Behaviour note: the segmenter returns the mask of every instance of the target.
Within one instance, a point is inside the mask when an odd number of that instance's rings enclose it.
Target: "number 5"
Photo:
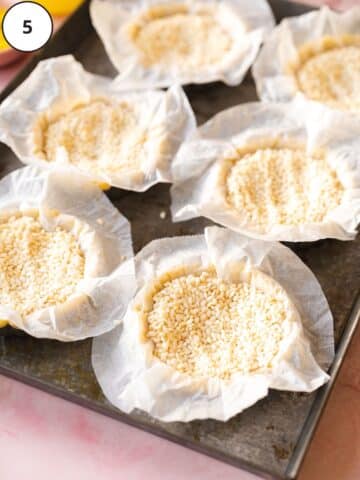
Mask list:
[[[31,33],[33,29],[31,24],[31,20],[24,20],[23,25],[23,33],[25,34],[29,34]]]

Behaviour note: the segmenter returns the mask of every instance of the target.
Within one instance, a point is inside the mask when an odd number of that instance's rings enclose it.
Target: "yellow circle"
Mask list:
[[[0,35],[0,51],[6,50],[11,48],[7,42],[6,41],[3,34],[2,30],[1,28]],[[0,7],[0,19],[1,25],[3,20],[5,14],[7,10],[6,8]]]
[[[46,8],[51,14],[60,16],[69,14],[77,8],[84,0],[60,0],[62,1],[56,0],[38,0],[36,1]]]

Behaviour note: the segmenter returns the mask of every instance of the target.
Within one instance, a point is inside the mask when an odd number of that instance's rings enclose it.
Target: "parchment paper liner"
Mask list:
[[[255,238],[297,242],[314,241],[325,238],[334,238],[342,240],[352,240],[356,235],[356,228],[360,221],[360,120],[325,107],[298,99],[287,104],[277,104],[251,103],[240,105],[221,112],[199,128],[182,146],[173,162],[172,213],[174,221],[181,221],[200,216],[207,217],[222,225]],[[313,223],[290,226],[274,224],[268,231],[248,224],[245,217],[230,207],[226,200],[224,188],[219,181],[224,159],[238,156],[235,149],[258,144],[263,147],[275,139],[294,146],[303,145],[308,153],[324,151],[328,162],[336,172],[345,190],[342,203],[327,215],[322,223]]]
[[[328,375],[320,368],[327,369],[331,362],[334,352],[332,314],[319,284],[311,272],[291,250],[281,244],[254,240],[223,228],[211,227],[205,230],[205,235],[169,238],[153,241],[135,257],[137,284],[137,294],[129,305],[121,326],[106,335],[94,339],[92,357],[93,367],[102,389],[109,401],[125,412],[138,408],[163,421],[190,421],[194,419],[212,418],[225,421],[267,395],[269,388],[297,391],[312,391],[327,381]],[[229,382],[217,379],[197,379],[178,372],[153,357],[151,342],[141,343],[141,322],[134,306],[142,296],[143,288],[164,272],[171,270],[176,266],[202,265],[206,268],[210,263],[215,265],[218,275],[225,280],[244,263],[249,266],[257,268],[278,282],[286,291],[300,315],[303,327],[299,321],[296,325],[295,333],[284,348],[272,370],[255,374],[233,376]]]
[[[63,171],[51,172],[34,167],[24,167],[6,176],[0,182],[0,215],[4,216],[17,212],[38,212],[40,221],[44,228],[50,230],[60,225],[75,235],[85,255],[85,274],[76,291],[65,303],[37,311],[23,318],[16,311],[0,304],[0,319],[7,319],[12,326],[23,330],[34,337],[55,339],[63,341],[72,341],[103,334],[118,325],[134,290],[135,278],[132,243],[129,222],[120,214],[96,185],[81,178],[76,178]]]
[[[327,6],[309,13],[285,19],[267,36],[263,46],[253,66],[252,71],[259,97],[264,101],[284,102],[289,101],[296,96],[305,97],[299,89],[295,78],[291,70],[291,65],[299,63],[299,48],[312,42],[317,41],[325,37],[348,35],[360,35],[360,7],[354,7],[342,13],[332,11]]]
[[[114,0],[91,0],[90,11],[93,24],[103,42],[110,59],[120,73],[119,84],[123,88],[154,88],[170,86],[176,83],[186,84],[191,83],[206,83],[220,80],[229,85],[237,85],[241,83],[247,71],[254,61],[264,37],[270,32],[275,23],[271,10],[265,0],[254,0],[250,2],[246,0],[185,0],[181,1],[153,0],[118,1]],[[149,8],[165,4],[177,4],[186,5],[190,12],[205,6],[221,7],[215,17],[224,24],[225,29],[234,39],[234,45],[230,53],[225,57],[221,63],[210,66],[205,69],[196,68],[192,73],[181,72],[178,68],[170,67],[163,69],[156,66],[146,67],[141,64],[138,52],[126,33],[126,26]],[[221,13],[221,9],[232,9],[228,14]]]
[[[105,188],[109,185],[129,190],[142,191],[146,190],[156,183],[171,181],[170,170],[170,161],[177,151],[181,142],[196,128],[196,122],[190,105],[181,87],[175,85],[167,91],[126,92],[118,88],[114,80],[88,73],[73,57],[69,55],[46,60],[41,62],[24,82],[0,105],[0,140],[11,148],[24,164],[32,164],[46,168],[62,167],[68,169],[75,175],[79,173],[99,182]],[[99,174],[69,163],[68,159],[64,157],[64,149],[58,149],[56,161],[47,161],[39,153],[35,153],[38,145],[36,125],[43,112],[63,112],[80,103],[86,104],[92,99],[100,98],[126,102],[136,107],[139,123],[148,133],[149,140],[146,145],[147,153],[146,164],[139,170],[116,173]]]

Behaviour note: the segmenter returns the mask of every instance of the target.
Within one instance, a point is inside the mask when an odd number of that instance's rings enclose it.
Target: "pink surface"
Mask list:
[[[250,480],[256,477],[176,445],[31,388],[0,376],[0,480],[32,479],[41,480],[62,480],[66,478],[81,480],[121,480],[139,480],[145,478],[152,480],[180,480],[184,479],[211,480],[221,479],[234,480]],[[360,480],[360,330],[358,330],[302,469],[300,480]],[[0,71],[0,90],[19,68],[19,64]],[[328,3],[335,8],[341,9],[360,2],[355,0],[333,0]],[[306,3],[323,4],[321,0],[313,0]]]
[[[239,478],[236,470],[211,459],[112,420],[10,380],[0,377],[0,475],[1,480],[26,479],[48,480],[50,471],[52,480],[62,480],[66,478],[81,480],[122,479],[132,480],[146,478],[173,480],[193,476],[199,479],[216,480],[226,475],[228,480]],[[245,474],[240,479],[249,480],[255,477]]]
[[[28,479],[47,480],[51,473],[51,480],[62,480],[66,478],[81,480],[121,480],[139,480],[145,478],[152,480],[180,480],[184,479],[211,480],[221,479],[234,480],[255,480],[256,477],[141,431],[0,376],[0,480]],[[360,477],[360,330],[358,330],[304,464],[299,480],[356,480]]]

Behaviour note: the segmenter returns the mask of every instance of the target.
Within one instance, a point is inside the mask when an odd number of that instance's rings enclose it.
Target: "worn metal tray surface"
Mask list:
[[[245,468],[269,478],[295,478],[308,445],[355,329],[359,316],[359,303],[356,299],[360,282],[360,236],[356,241],[346,242],[328,240],[306,245],[291,246],[316,275],[324,290],[335,318],[336,356],[331,372],[331,381],[316,393],[310,394],[271,391],[268,397],[226,423],[211,420],[186,423],[161,423],[140,412],[129,415],[125,415],[113,408],[102,395],[92,370],[90,360],[91,340],[64,344],[56,341],[38,340],[25,335],[4,335],[0,337],[0,372],[36,386],[75,402],[203,452],[240,467]],[[202,219],[182,223],[172,224],[169,211],[169,185],[159,185],[142,194],[111,189],[109,193],[110,198],[131,222],[135,250],[137,251],[150,241],[159,237],[199,233],[208,222]],[[72,52],[90,72],[112,76],[115,72],[106,55],[100,41],[91,26],[88,14],[88,6],[86,2],[62,28],[47,47],[33,58],[21,74],[2,94],[0,101],[24,79],[40,59]],[[219,83],[187,87],[186,91],[200,123],[224,108],[256,99],[254,84],[250,76],[241,85],[232,89]],[[303,13],[308,8],[279,0],[275,0],[270,3],[277,18]],[[5,146],[0,145],[0,176],[20,166],[19,162]],[[164,209],[168,216],[161,221],[160,214]]]

